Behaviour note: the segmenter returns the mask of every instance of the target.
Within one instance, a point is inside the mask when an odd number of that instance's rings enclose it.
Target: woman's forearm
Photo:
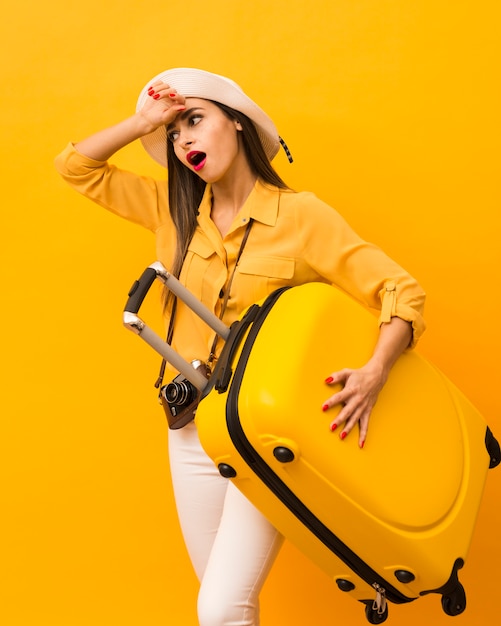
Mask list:
[[[384,379],[386,380],[392,367],[400,355],[410,346],[412,339],[412,324],[398,317],[392,317],[390,322],[381,324],[378,340],[369,363],[380,368]]]
[[[151,132],[155,129],[143,116],[136,114],[108,128],[102,130],[82,140],[75,144],[75,148],[81,153],[90,158],[100,161],[106,161],[116,152],[133,141]]]

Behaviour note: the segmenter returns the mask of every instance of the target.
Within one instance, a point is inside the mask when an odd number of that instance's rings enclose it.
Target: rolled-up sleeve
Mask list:
[[[423,316],[425,297],[425,293],[416,281],[411,277],[404,288],[394,280],[388,280],[379,294],[381,302],[381,313],[379,317],[379,324],[389,323],[392,317],[398,317],[410,323],[411,323],[413,332],[410,347],[414,347],[422,334],[426,328]]]

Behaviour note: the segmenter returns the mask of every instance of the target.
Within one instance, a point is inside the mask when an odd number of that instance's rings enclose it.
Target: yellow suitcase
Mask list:
[[[363,603],[369,623],[381,623],[388,617],[388,602],[407,603],[429,593],[441,594],[443,610],[449,615],[459,615],[466,607],[466,595],[457,575],[466,559],[489,467],[500,463],[500,447],[480,414],[443,374],[415,351],[404,353],[396,363],[372,413],[367,445],[360,451],[356,434],[343,440],[328,428],[334,413],[320,410],[324,399],[333,392],[322,381],[329,372],[346,367],[356,368],[367,362],[377,337],[375,317],[344,293],[326,284],[313,283],[274,292],[267,300],[250,307],[225,335],[226,343],[209,383],[200,382],[201,398],[195,418],[202,445],[224,476],[229,478],[264,513],[280,532],[334,579],[340,589]]]

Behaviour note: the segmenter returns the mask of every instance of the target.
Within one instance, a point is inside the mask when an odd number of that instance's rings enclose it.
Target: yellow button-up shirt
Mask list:
[[[425,294],[417,282],[376,246],[361,239],[335,210],[311,193],[287,191],[257,181],[254,188],[223,239],[211,218],[211,188],[208,184],[199,209],[198,226],[189,247],[180,278],[181,282],[216,315],[220,315],[223,296],[233,271],[245,228],[250,218],[254,220],[249,238],[235,273],[223,320],[229,326],[246,307],[262,299],[279,287],[292,286],[314,281],[330,283],[347,292],[369,309],[379,314],[379,323],[389,322],[392,316],[397,316],[413,324],[413,346],[425,328],[422,316]],[[156,257],[168,269],[172,264],[175,242],[175,231],[169,212],[166,183],[122,170],[107,162],[93,160],[81,154],[70,144],[56,159],[56,167],[64,179],[75,189],[103,207],[156,233]],[[214,336],[213,331],[182,304],[178,302],[173,343],[174,349],[189,361],[207,358]]]

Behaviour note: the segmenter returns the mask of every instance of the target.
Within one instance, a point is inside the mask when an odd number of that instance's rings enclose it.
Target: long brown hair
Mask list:
[[[176,230],[176,250],[171,272],[174,276],[179,277],[186,254],[197,225],[197,212],[205,190],[206,184],[199,176],[182,164],[175,154],[172,142],[167,139],[168,196],[170,211]],[[242,128],[241,134],[242,144],[251,170],[261,181],[285,190],[289,188],[272,166],[265,153],[253,122],[244,114],[218,102],[213,102],[228,118],[239,122]],[[170,305],[172,298],[170,293],[167,289],[163,296],[166,307]]]

